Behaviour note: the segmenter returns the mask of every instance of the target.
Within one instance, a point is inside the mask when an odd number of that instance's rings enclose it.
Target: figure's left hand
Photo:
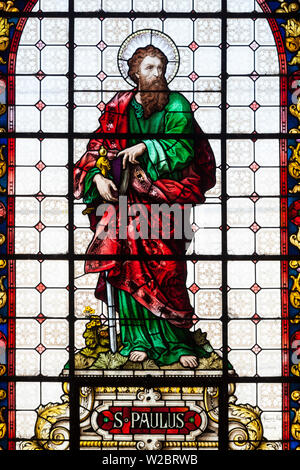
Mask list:
[[[128,161],[133,164],[138,164],[138,157],[142,155],[145,151],[146,150],[146,146],[143,142],[130,147],[125,149],[119,152],[118,156],[123,157],[123,169],[125,169]]]

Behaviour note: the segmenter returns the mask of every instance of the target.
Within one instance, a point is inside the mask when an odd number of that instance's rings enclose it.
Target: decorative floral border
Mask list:
[[[286,190],[288,209],[288,236],[289,240],[288,251],[290,257],[288,273],[289,311],[287,328],[289,332],[289,376],[300,377],[299,349],[300,343],[300,331],[299,327],[300,319],[300,261],[299,257],[300,243],[300,223],[298,217],[298,213],[300,205],[300,134],[300,83],[300,21],[293,15],[299,12],[299,4],[293,1],[288,2],[279,0],[280,6],[276,8],[275,13],[289,14],[290,16],[278,21],[283,32],[283,36],[285,41],[286,55],[288,61],[287,74],[288,116],[288,125],[287,132],[292,136],[288,139],[287,184]],[[290,450],[299,449],[300,434],[298,430],[298,423],[300,423],[300,414],[299,401],[300,397],[299,384],[295,383],[290,385],[290,417],[291,421],[290,428]],[[295,227],[298,228],[295,234]]]

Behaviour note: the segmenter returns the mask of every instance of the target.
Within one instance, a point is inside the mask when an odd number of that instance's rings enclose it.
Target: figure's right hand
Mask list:
[[[93,179],[93,182],[96,184],[98,192],[103,199],[108,202],[117,202],[118,200],[117,198],[118,190],[116,186],[113,181],[107,178],[106,178],[100,174],[96,174]]]

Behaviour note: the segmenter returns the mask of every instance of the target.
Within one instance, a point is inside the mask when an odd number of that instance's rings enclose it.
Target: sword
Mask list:
[[[107,302],[108,312],[108,326],[109,330],[110,348],[114,355],[117,351],[117,344],[116,321],[116,313],[114,299],[114,288],[108,281],[108,271],[105,271],[106,281]]]

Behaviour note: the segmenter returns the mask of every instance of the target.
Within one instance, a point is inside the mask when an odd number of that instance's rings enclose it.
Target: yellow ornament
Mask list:
[[[101,146],[99,150],[99,155],[103,157],[107,156],[107,151],[105,147],[103,146]]]
[[[0,178],[3,177],[6,172],[7,167],[3,153],[3,149],[7,146],[3,145],[1,145],[0,148]]]
[[[300,398],[300,392],[299,390],[295,390],[291,393],[291,397],[293,401],[298,401]]]
[[[0,259],[0,269],[1,269],[5,268],[7,263],[5,259]]]
[[[7,299],[7,295],[5,287],[4,288],[3,282],[6,277],[7,276],[1,276],[0,279],[0,308],[3,308],[5,306]]]
[[[7,426],[6,423],[0,423],[0,439],[4,438],[5,435],[7,430]]]
[[[97,160],[96,165],[96,167],[100,169],[101,173],[104,177],[108,177],[108,173],[111,168],[108,158],[104,156],[102,156]]]

